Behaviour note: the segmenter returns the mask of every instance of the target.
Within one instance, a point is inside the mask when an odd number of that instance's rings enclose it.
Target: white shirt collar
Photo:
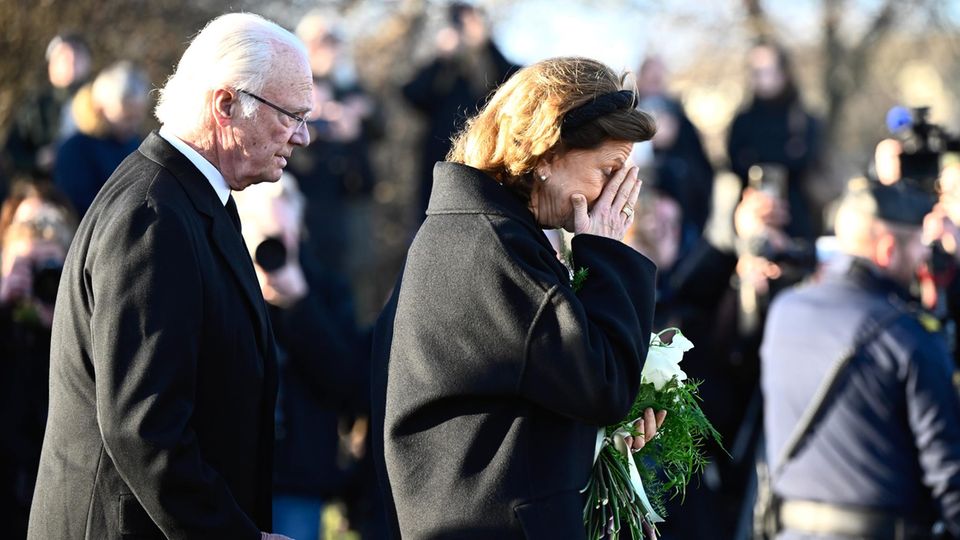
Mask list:
[[[206,178],[216,192],[222,204],[226,205],[231,191],[220,171],[199,153],[172,133],[166,126],[160,126],[159,135],[173,146],[185,156]]]

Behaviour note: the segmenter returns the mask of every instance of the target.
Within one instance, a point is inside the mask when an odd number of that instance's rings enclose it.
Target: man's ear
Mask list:
[[[879,235],[874,252],[874,262],[882,268],[887,268],[891,266],[897,246],[896,239],[894,235],[888,232],[884,232]]]
[[[214,91],[211,102],[211,113],[217,125],[223,127],[229,126],[234,118],[234,113],[238,113],[240,104],[237,95],[230,90],[221,88]]]

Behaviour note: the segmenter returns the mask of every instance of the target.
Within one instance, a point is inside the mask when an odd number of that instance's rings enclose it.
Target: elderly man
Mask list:
[[[240,222],[231,192],[262,181],[277,181],[294,147],[310,142],[303,120],[311,108],[311,73],[302,43],[281,27],[252,14],[227,14],[212,21],[193,40],[160,95],[156,114],[162,126],[120,165],[97,196],[78,231],[65,266],[53,326],[50,409],[29,529],[29,539],[97,538],[261,539],[271,527],[271,454],[276,386],[276,363],[272,333],[254,270],[239,233]]]
[[[931,198],[901,182],[890,186],[874,183],[853,188],[838,209],[835,230],[841,249],[852,258],[848,269],[832,269],[822,282],[785,293],[776,300],[770,312],[761,353],[767,454],[777,511],[768,522],[781,539],[842,538],[902,539],[931,538],[931,523],[942,519],[951,538],[960,535],[960,402],[953,384],[955,369],[934,320],[917,308],[908,291],[916,271],[930,251],[921,241],[921,225],[932,204]]]

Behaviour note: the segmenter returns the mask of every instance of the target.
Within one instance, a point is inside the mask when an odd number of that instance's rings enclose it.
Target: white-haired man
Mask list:
[[[160,95],[156,114],[162,126],[120,165],[97,196],[81,224],[65,265],[53,326],[50,410],[29,529],[29,539],[118,538],[270,539],[271,469],[277,365],[272,334],[254,270],[239,233],[240,223],[231,192],[262,181],[277,181],[294,147],[310,142],[303,120],[311,108],[311,73],[304,48],[294,36],[268,20],[249,14],[228,14],[211,21],[193,40]]]

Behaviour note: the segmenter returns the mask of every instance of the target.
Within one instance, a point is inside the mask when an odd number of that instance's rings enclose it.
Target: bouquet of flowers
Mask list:
[[[694,474],[701,473],[707,462],[702,447],[709,438],[719,443],[720,437],[699,406],[698,381],[689,380],[679,366],[685,352],[694,345],[676,327],[652,335],[649,350],[642,373],[640,391],[626,419],[620,423],[602,428],[598,434],[598,453],[589,482],[583,491],[589,496],[583,513],[589,539],[618,538],[625,527],[635,540],[644,538],[644,527],[650,528],[663,521],[665,497],[672,491],[674,496],[683,495]],[[629,436],[644,436],[634,431],[634,423],[648,408],[667,411],[667,415],[655,438],[636,453],[631,452],[625,439]]]

